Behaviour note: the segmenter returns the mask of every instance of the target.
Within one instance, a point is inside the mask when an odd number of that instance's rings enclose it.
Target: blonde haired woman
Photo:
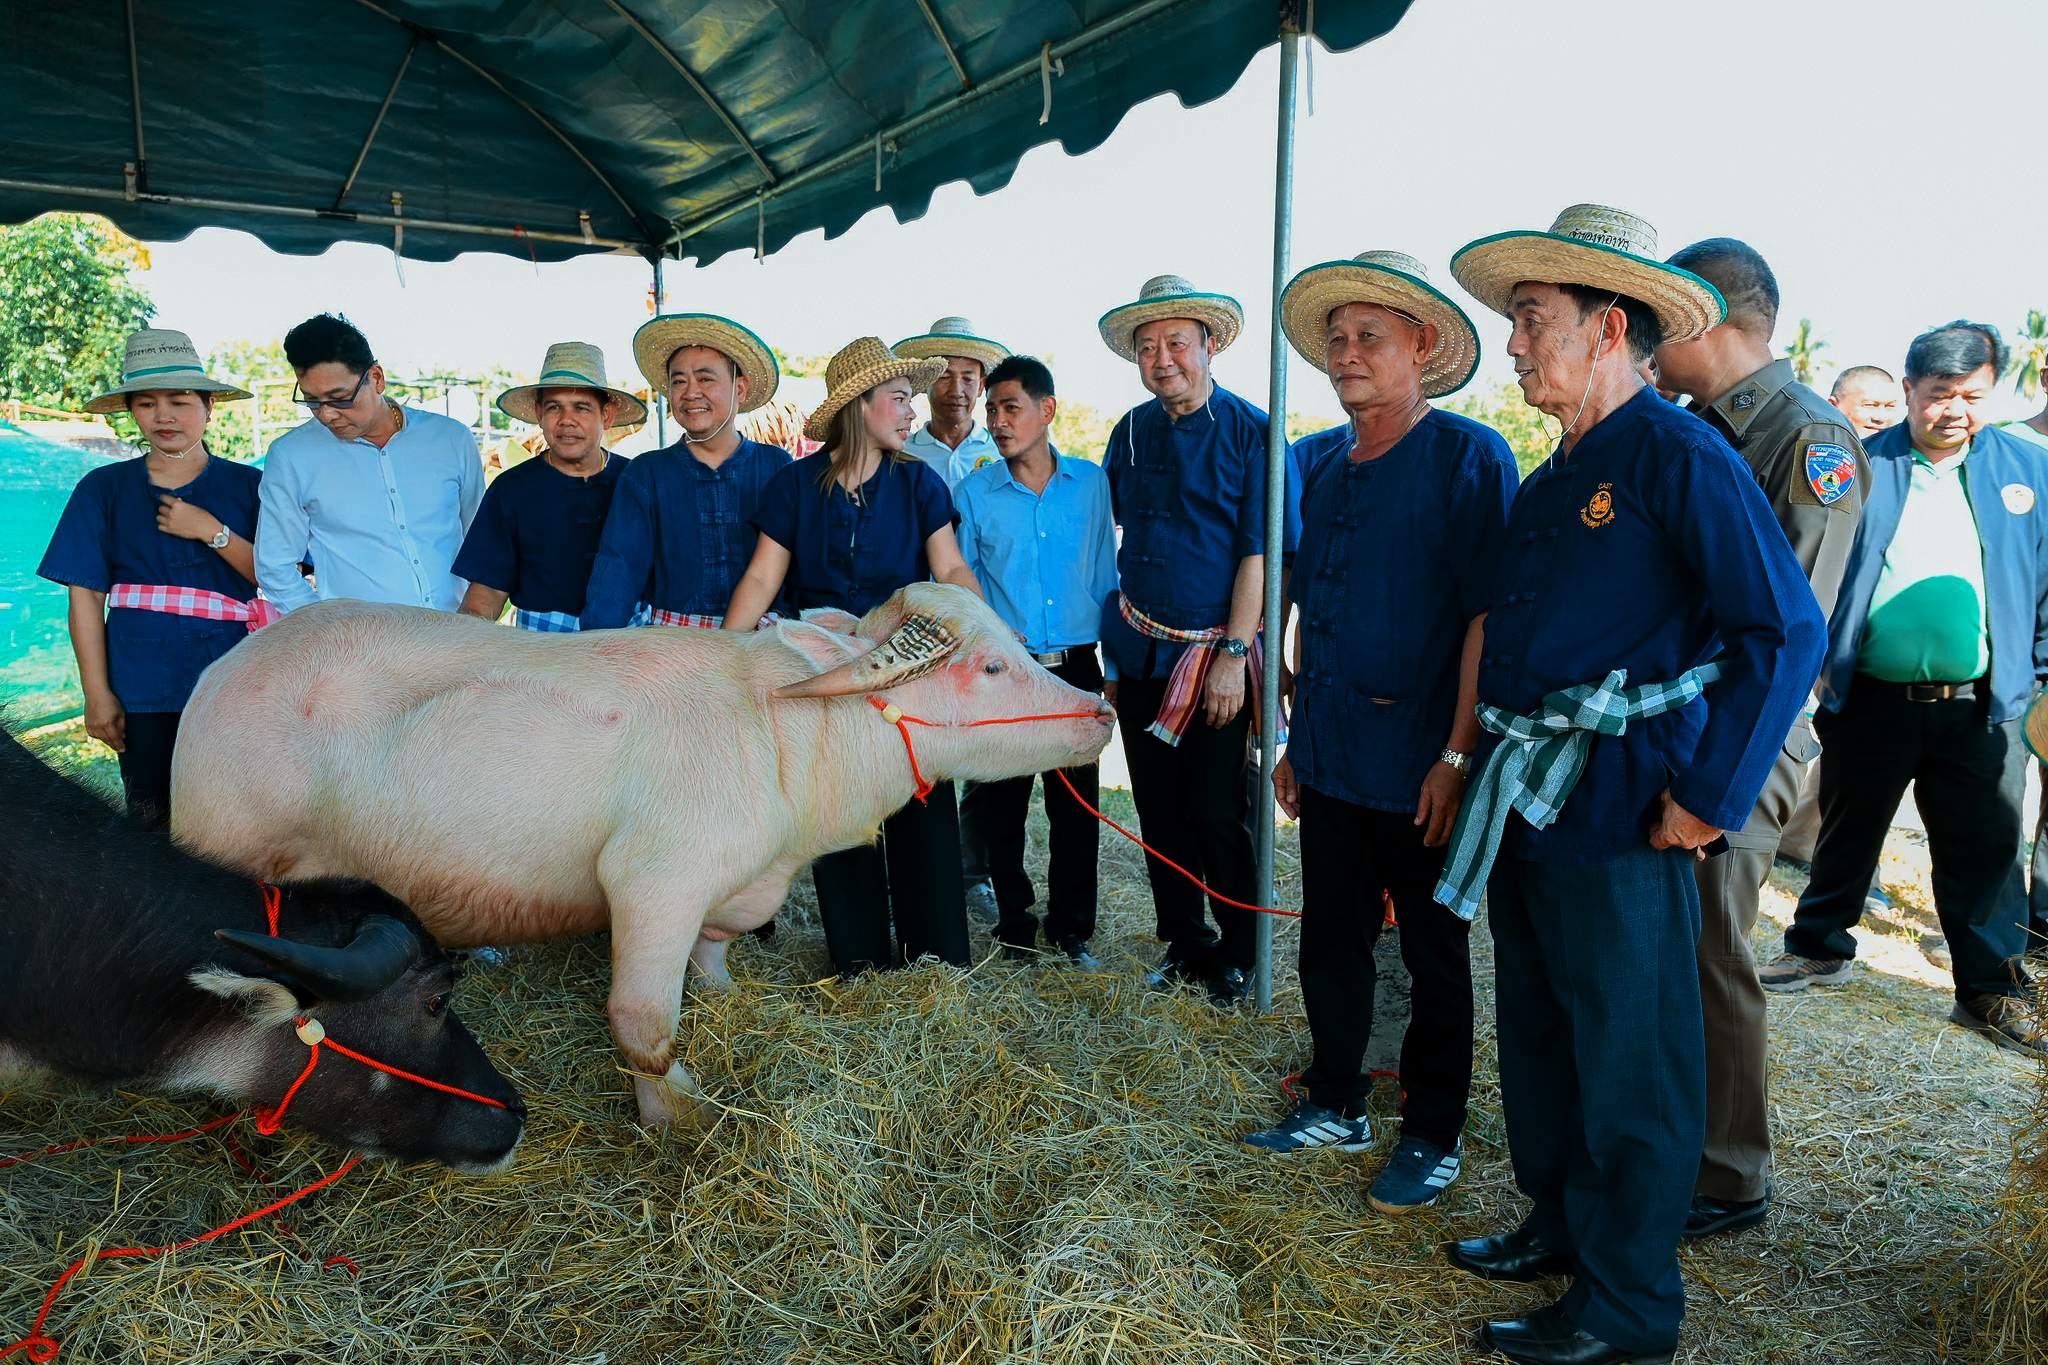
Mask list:
[[[910,399],[944,369],[944,360],[899,359],[878,339],[866,336],[844,347],[827,366],[828,395],[805,423],[804,434],[825,447],[777,472],[766,488],[752,524],[762,533],[724,616],[728,629],[750,628],[780,595],[797,611],[826,606],[862,615],[911,582],[934,580],[981,591],[955,540],[953,504],[941,477],[903,449],[918,420]],[[884,823],[880,844],[830,853],[812,866],[821,917],[835,968],[844,975],[931,955],[963,967],[969,962],[955,794],[951,783],[941,783],[924,803],[912,802]]]

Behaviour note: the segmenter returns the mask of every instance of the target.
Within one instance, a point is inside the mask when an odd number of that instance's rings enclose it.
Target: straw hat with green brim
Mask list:
[[[1281,324],[1295,351],[1319,369],[1327,370],[1327,335],[1329,314],[1348,303],[1375,304],[1437,329],[1437,342],[1425,360],[1422,375],[1422,396],[1433,399],[1456,391],[1469,381],[1480,360],[1477,333],[1467,313],[1428,282],[1426,267],[1417,258],[1395,251],[1368,251],[1350,260],[1326,262],[1303,269],[1286,287],[1281,297]]]
[[[728,357],[747,381],[749,391],[736,410],[745,414],[770,402],[780,381],[779,367],[769,345],[749,329],[729,318],[708,314],[660,315],[642,326],[634,337],[634,353],[639,368],[657,395],[669,392],[668,364],[676,351],[686,347],[707,347]]]
[[[804,435],[811,440],[826,441],[830,436],[833,421],[842,408],[877,386],[901,378],[909,378],[914,392],[924,392],[945,368],[944,359],[900,358],[877,337],[861,337],[848,344],[833,356],[826,369],[827,395],[804,423]]]
[[[1106,312],[1098,321],[1099,332],[1110,349],[1126,360],[1136,362],[1135,332],[1140,326],[1163,319],[1188,318],[1206,326],[1220,352],[1228,348],[1243,329],[1243,310],[1238,301],[1227,295],[1198,291],[1187,279],[1169,274],[1148,279],[1141,290],[1139,299]]]
[[[2023,738],[2029,750],[2038,758],[2048,763],[2048,691],[2043,691],[2035,696],[2024,715],[2023,724]]]
[[[617,440],[641,428],[648,416],[646,405],[631,393],[608,385],[603,354],[597,346],[579,342],[560,342],[548,347],[539,376],[533,383],[510,388],[497,398],[498,409],[518,420],[538,426],[537,404],[541,390],[553,388],[578,388],[594,390],[619,403],[617,420],[605,433],[607,440]]]
[[[86,403],[85,412],[103,415],[127,410],[127,395],[150,391],[187,391],[212,395],[217,400],[227,401],[251,398],[251,392],[209,377],[188,334],[173,330],[145,329],[131,334],[126,338],[122,380],[116,387]]]
[[[1561,211],[1550,231],[1518,231],[1491,235],[1468,244],[1453,257],[1450,269],[1459,284],[1487,307],[1506,316],[1516,284],[1526,281],[1555,284],[1577,284],[1634,298],[1649,307],[1662,325],[1665,342],[1684,341],[1700,335],[1725,320],[1725,300],[1712,284],[1690,272],[1658,261],[1656,231],[1646,220],[1621,210],[1596,204],[1578,204]]]
[[[896,355],[907,358],[941,358],[962,357],[979,361],[985,374],[1011,355],[1008,348],[997,342],[978,336],[972,323],[964,317],[950,316],[935,320],[928,333],[898,341],[891,349]]]

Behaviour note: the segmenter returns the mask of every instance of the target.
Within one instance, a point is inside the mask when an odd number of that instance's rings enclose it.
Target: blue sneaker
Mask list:
[[[1373,1142],[1369,1121],[1365,1117],[1345,1118],[1333,1111],[1303,1099],[1273,1128],[1243,1135],[1241,1144],[1253,1151],[1271,1155],[1292,1156],[1327,1150],[1355,1153],[1367,1150]]]
[[[1397,1145],[1393,1154],[1368,1191],[1368,1202],[1382,1214],[1396,1216],[1436,1204],[1443,1193],[1457,1178],[1460,1172],[1462,1141],[1447,1150],[1425,1140],[1404,1138]]]

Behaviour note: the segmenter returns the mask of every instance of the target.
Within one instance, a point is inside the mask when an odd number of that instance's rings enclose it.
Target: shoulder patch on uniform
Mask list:
[[[1855,459],[1846,447],[1831,443],[1808,443],[1805,448],[1803,458],[1803,472],[1809,486],[1821,505],[1832,505],[1848,495],[1854,486],[1857,472]]]
[[[1730,403],[1731,408],[1736,411],[1745,411],[1755,406],[1758,400],[1758,391],[1752,387],[1734,395]]]
[[[2032,510],[2036,501],[2036,493],[2029,485],[2015,483],[2006,485],[2001,489],[2001,499],[2009,512],[2015,515],[2023,515]]]

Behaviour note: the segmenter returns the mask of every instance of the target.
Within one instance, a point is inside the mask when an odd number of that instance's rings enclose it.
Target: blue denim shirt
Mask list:
[[[1242,559],[1265,552],[1267,413],[1218,385],[1204,407],[1175,420],[1156,398],[1130,411],[1113,430],[1104,457],[1114,513],[1123,533],[1118,559],[1121,594],[1148,617],[1175,629],[1202,630],[1223,625],[1228,619],[1233,588]],[[1167,677],[1185,646],[1149,639],[1124,622],[1114,597],[1103,608],[1101,637],[1112,677]],[[1298,489],[1290,476],[1282,551],[1292,553],[1299,533]]]
[[[685,440],[630,460],[619,479],[589,580],[581,621],[584,630],[626,627],[640,603],[681,614],[722,615],[753,554],[758,535],[752,522],[773,477],[791,464],[792,457],[780,447],[743,438],[735,451],[715,469],[696,459]]]
[[[823,451],[783,467],[769,483],[753,522],[760,532],[790,550],[791,560],[783,590],[794,610],[832,606],[861,616],[904,586],[930,577],[925,540],[955,519],[952,501],[940,475],[923,461],[883,459],[875,474],[861,487],[858,501],[835,482],[819,487],[831,460]]]
[[[1293,453],[1302,478],[1302,536],[1289,581],[1289,597],[1299,606],[1304,669],[1297,677],[1289,756],[1298,781],[1328,795],[1379,810],[1413,812],[1424,779],[1448,740],[1454,722],[1463,642],[1470,621],[1484,610],[1518,477],[1512,452],[1497,432],[1467,418],[1435,409],[1378,459],[1355,463],[1347,457],[1355,435],[1349,423],[1298,442]]]
[[[629,461],[609,453],[602,469],[587,478],[566,474],[538,455],[502,472],[489,486],[452,568],[457,576],[508,595],[515,606],[527,612],[579,615],[584,609],[586,590],[617,484]]]
[[[1722,681],[1685,708],[1631,724],[1623,736],[1593,738],[1583,775],[1553,826],[1536,832],[1517,814],[1508,823],[1503,851],[1526,860],[1569,864],[1607,861],[1645,845],[1658,797],[1665,788],[1692,816],[1725,830],[1742,828],[1818,673],[1825,645],[1825,625],[1812,591],[1749,467],[1706,422],[1644,389],[1585,433],[1561,467],[1542,466],[1522,483],[1511,509],[1490,603],[1479,673],[1479,700],[1517,714],[1531,714],[1547,694],[1626,668],[1628,686],[1667,682],[1713,657],[1723,660]]]
[[[1968,457],[1969,490],[1982,544],[1987,621],[1991,654],[1989,723],[1996,725],[2023,715],[2039,681],[2048,677],[2048,507],[2048,452],[1989,426],[1975,436]],[[1872,481],[1830,623],[1827,665],[1818,688],[1819,702],[1830,711],[1839,710],[1853,683],[1865,623],[1887,549],[1897,531],[1911,477],[1912,446],[1904,423],[1874,434],[1865,444]]]
[[[240,575],[208,544],[167,534],[157,527],[158,496],[167,491],[208,512],[235,533],[253,541],[258,517],[261,474],[255,467],[211,456],[198,476],[179,489],[164,489],[152,484],[144,456],[89,471],[72,492],[37,572],[43,579],[104,593],[117,583],[198,588],[247,602],[256,596],[256,586]],[[115,608],[107,617],[109,685],[126,710],[139,713],[183,711],[200,672],[249,634],[243,622],[209,620],[135,608]]]

